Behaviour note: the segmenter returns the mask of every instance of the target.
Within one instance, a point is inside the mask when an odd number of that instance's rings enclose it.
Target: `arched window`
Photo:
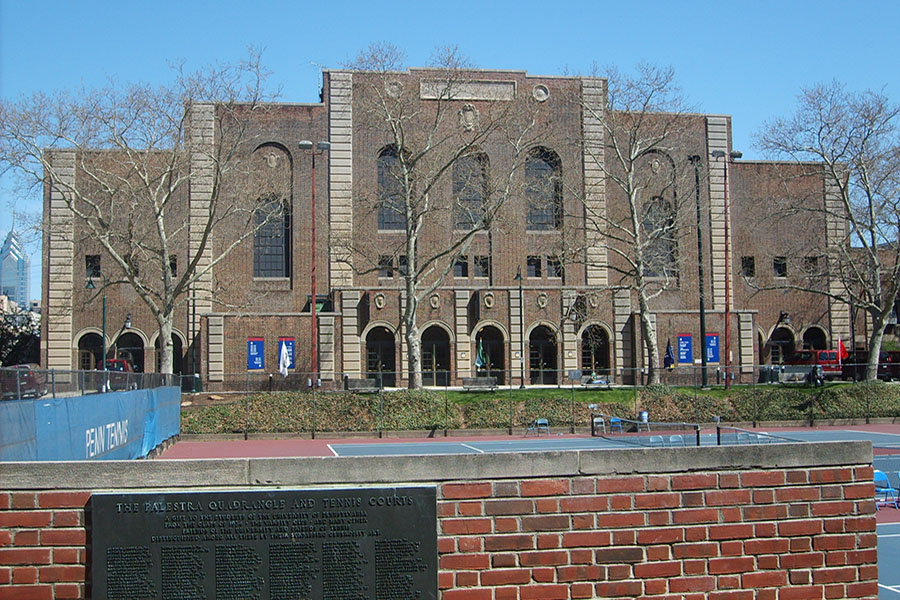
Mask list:
[[[254,216],[255,229],[254,240],[254,277],[266,278],[264,277],[281,278],[290,276],[290,255],[291,223],[289,206],[282,199],[273,195],[259,199]]]
[[[381,151],[377,160],[377,190],[378,212],[378,230],[405,230],[407,226],[404,178],[400,159],[396,148],[390,146]]]
[[[455,230],[470,230],[483,224],[484,212],[484,205],[487,194],[487,176],[488,160],[485,154],[475,154],[461,157],[454,162],[452,174],[453,196],[455,203]]]
[[[677,246],[675,234],[676,219],[672,204],[667,200],[661,197],[654,197],[643,205],[641,223],[643,242],[642,246],[643,272],[646,277],[664,277],[668,278],[677,277]]]
[[[562,202],[562,189],[561,164],[555,152],[545,148],[537,148],[532,150],[525,164],[525,193],[527,205],[526,229],[536,231],[558,229],[561,224]]]

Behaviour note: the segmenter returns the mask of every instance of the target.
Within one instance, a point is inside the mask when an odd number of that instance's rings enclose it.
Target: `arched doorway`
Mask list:
[[[396,383],[395,339],[393,333],[385,327],[375,327],[366,335],[366,377],[378,379],[380,386],[394,387]]]
[[[795,352],[795,346],[793,332],[785,327],[777,327],[772,333],[770,339],[771,344],[770,351],[770,356],[771,364],[782,364]]]
[[[542,325],[535,328],[531,333],[529,339],[529,356],[530,380],[532,384],[557,384],[557,348],[555,336],[551,329]]]
[[[808,328],[803,334],[803,348],[806,349],[823,350],[828,349],[827,342],[827,337],[824,331],[820,327],[814,326]]]
[[[482,367],[476,367],[476,376],[489,376],[496,377],[498,385],[505,385],[505,360],[506,352],[503,334],[500,330],[493,326],[488,325],[481,329],[476,336],[476,359],[479,346],[482,350],[485,363]]]
[[[430,386],[446,386],[449,382],[450,356],[450,341],[448,333],[441,326],[431,325],[422,334],[422,355],[423,385]]]
[[[142,338],[138,335],[134,333],[124,333],[118,337],[115,343],[115,347],[113,352],[107,352],[110,358],[117,358],[129,360],[135,372],[144,372],[144,344]]]
[[[173,353],[173,373],[179,375],[183,374],[183,352],[181,339],[176,335],[172,333]],[[160,341],[161,339],[158,335],[155,342],[156,360],[156,372],[161,372],[161,346]]]
[[[589,375],[593,374],[607,376],[610,372],[610,365],[609,338],[605,329],[598,325],[591,325],[584,330],[582,334],[582,375]]]
[[[87,333],[80,338],[78,342],[78,369],[83,370],[90,370],[102,367],[101,354],[102,356],[102,339],[100,335],[96,333]]]

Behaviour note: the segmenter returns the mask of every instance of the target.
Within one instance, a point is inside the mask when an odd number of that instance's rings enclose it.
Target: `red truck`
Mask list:
[[[821,367],[821,373],[824,378],[829,380],[842,377],[842,364],[838,357],[838,350],[803,350],[793,354],[785,363],[787,365],[799,366],[804,365],[817,366]]]

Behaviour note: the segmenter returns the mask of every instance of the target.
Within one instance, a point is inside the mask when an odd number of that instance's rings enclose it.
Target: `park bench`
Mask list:
[[[463,389],[466,391],[494,391],[497,386],[497,378],[493,376],[484,376],[480,377],[463,378]]]
[[[793,383],[819,385],[823,378],[821,375],[821,368],[813,365],[784,365],[778,369],[778,381],[783,384]],[[812,370],[816,370],[816,379],[811,378],[810,374]]]
[[[377,393],[380,389],[377,378],[345,378],[345,389],[352,392],[364,394],[367,393]]]
[[[611,389],[612,381],[610,376],[596,376],[586,375],[581,378],[581,386],[588,388],[596,388]]]

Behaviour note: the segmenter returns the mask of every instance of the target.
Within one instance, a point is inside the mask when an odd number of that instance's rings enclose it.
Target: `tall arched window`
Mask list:
[[[289,206],[280,198],[274,195],[262,198],[258,201],[254,216],[255,229],[254,240],[254,277],[274,277],[281,278],[290,276],[290,255],[291,223]]]
[[[484,217],[484,206],[487,195],[487,178],[488,160],[486,155],[481,153],[461,157],[454,162],[452,174],[453,196],[455,203],[455,230],[470,230],[482,225]]]
[[[525,165],[525,193],[527,205],[526,229],[536,231],[557,229],[561,226],[562,204],[562,191],[561,162],[554,151],[544,148],[535,148],[530,153]]]
[[[642,254],[644,275],[650,277],[677,277],[677,245],[675,233],[676,222],[674,209],[671,202],[661,197],[654,197],[643,205],[641,223],[643,243],[643,250]]]
[[[380,151],[377,161],[378,230],[405,230],[407,222],[406,213],[404,177],[398,152],[392,145]]]

